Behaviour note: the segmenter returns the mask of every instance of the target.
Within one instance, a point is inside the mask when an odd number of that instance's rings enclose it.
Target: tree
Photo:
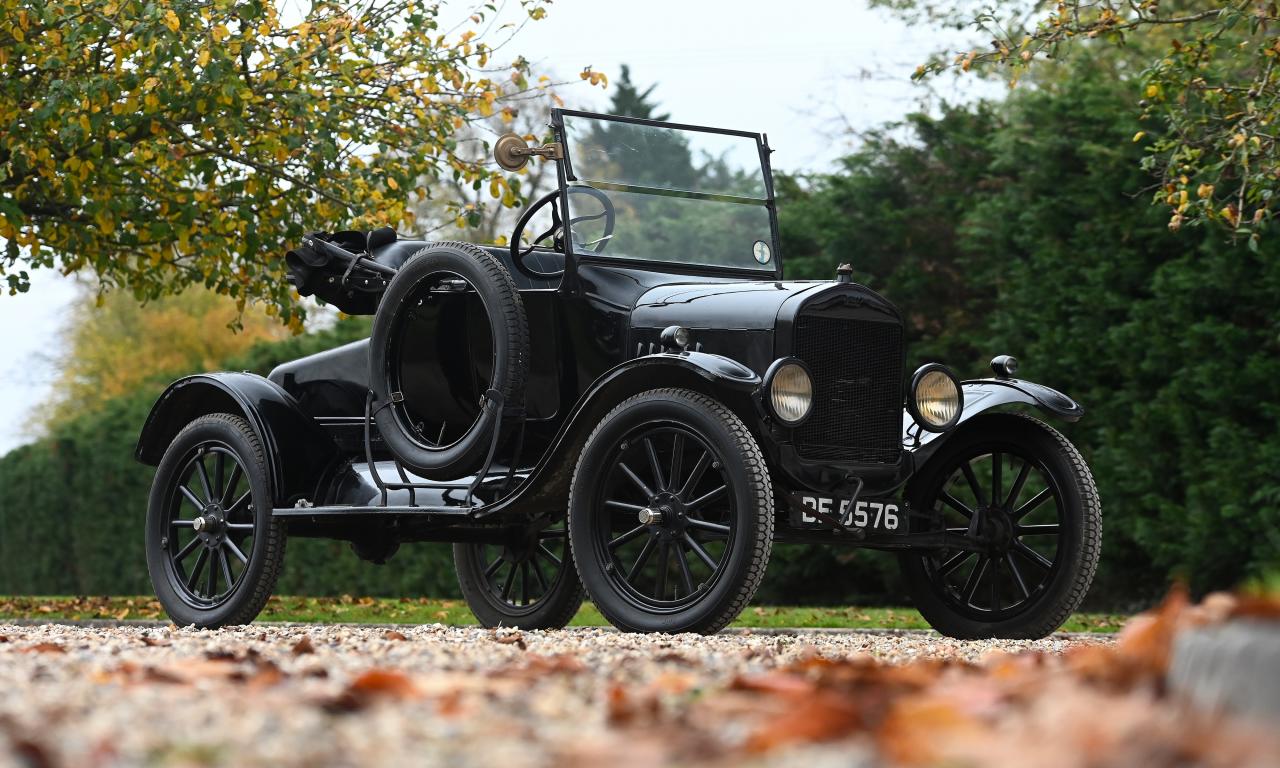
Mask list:
[[[1018,355],[1026,378],[1060,388],[1086,406],[1086,416],[1077,424],[1060,424],[1090,460],[1106,510],[1106,547],[1093,599],[1125,608],[1163,591],[1170,576],[1186,578],[1197,591],[1227,588],[1280,567],[1280,398],[1280,323],[1274,309],[1280,286],[1280,245],[1267,238],[1256,253],[1208,228],[1169,232],[1163,212],[1132,192],[1144,185],[1143,149],[1131,141],[1141,118],[1130,108],[1146,84],[1130,58],[1142,52],[1089,46],[1066,54],[1000,105],[979,104],[911,118],[905,126],[878,131],[834,173],[799,182],[780,178],[780,224],[790,272],[825,277],[839,260],[852,262],[863,279],[898,302],[908,324],[908,367],[942,358],[964,377],[987,375],[986,362],[997,352]],[[825,552],[796,557],[793,563],[819,583],[856,581]]]
[[[241,311],[233,299],[197,286],[141,305],[126,293],[116,292],[98,296],[86,289],[80,303],[73,308],[69,326],[65,330],[64,349],[55,366],[59,373],[51,392],[51,402],[44,418],[46,431],[99,409],[107,401],[130,394],[151,381],[178,374],[218,369],[230,356],[242,354],[260,342],[279,339],[288,332],[256,303]],[[227,333],[225,325],[239,318],[243,330],[239,333]]]
[[[514,31],[491,31],[495,5],[479,8],[460,26],[442,29],[439,4],[420,0],[372,0],[357,4],[315,0],[298,23],[287,23],[270,0],[0,0],[0,237],[8,241],[0,265],[11,293],[28,289],[27,269],[43,267],[92,272],[105,288],[128,288],[138,299],[152,299],[200,283],[239,302],[262,298],[297,331],[303,314],[284,278],[283,250],[306,231],[411,224],[410,197],[430,197],[430,185],[439,178],[462,180],[509,202],[507,177],[457,154],[456,134],[469,123],[508,108],[505,100],[546,86],[531,79],[529,62],[504,50]],[[529,20],[546,15],[542,0],[520,0]],[[602,77],[587,69],[582,77],[598,84]]]
[[[1275,66],[1280,54],[1280,12],[1273,0],[1191,0],[1163,3],[1158,0],[1083,0],[968,4],[939,14],[931,4],[908,0],[874,0],[877,4],[954,23],[966,20],[991,41],[989,47],[958,52],[953,58],[936,58],[918,69],[918,78],[952,68],[964,71],[1003,68],[1010,73],[1012,83],[1045,60],[1061,58],[1076,42],[1136,46],[1147,51],[1141,96],[1136,99],[1143,121],[1132,140],[1149,142],[1142,164],[1161,178],[1154,201],[1169,208],[1169,228],[1176,230],[1191,224],[1218,223],[1257,248],[1262,231],[1275,219],[1280,182],[1280,75]]]

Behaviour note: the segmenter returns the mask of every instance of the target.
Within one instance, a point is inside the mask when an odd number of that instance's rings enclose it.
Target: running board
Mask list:
[[[292,507],[276,508],[272,510],[272,517],[299,517],[361,515],[416,515],[439,516],[468,516],[482,507],[476,506],[428,506],[422,505],[388,506],[376,505],[370,506],[338,505],[336,506]]]

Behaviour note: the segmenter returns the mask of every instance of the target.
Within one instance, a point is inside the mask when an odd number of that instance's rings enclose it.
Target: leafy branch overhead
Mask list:
[[[412,229],[412,198],[430,198],[432,184],[442,178],[484,189],[510,207],[519,201],[519,181],[473,161],[459,149],[460,131],[470,123],[496,115],[512,120],[524,101],[546,97],[550,79],[534,77],[528,61],[508,49],[521,24],[546,15],[542,0],[521,0],[521,22],[501,24],[495,4],[480,6],[459,24],[444,20],[439,4],[417,0],[373,0],[355,5],[319,0],[300,19],[284,19],[274,0],[0,0],[0,238],[7,240],[0,266],[10,292],[27,290],[29,268],[55,267],[66,273],[90,271],[108,288],[126,288],[142,300],[201,284],[244,302],[259,298],[296,329],[302,314],[284,278],[282,252],[305,230],[389,225]],[[582,78],[600,83],[602,76],[587,69]]]
[[[1088,0],[1019,2],[939,13],[928,4],[904,0],[877,0],[878,4],[909,14],[924,14],[954,22],[966,21],[991,39],[989,47],[961,52],[950,58],[937,58],[916,70],[919,78],[945,70],[1005,69],[1012,83],[1042,60],[1060,58],[1073,43],[1128,45],[1150,52],[1151,61],[1141,75],[1140,115],[1149,129],[1137,132],[1133,141],[1147,142],[1146,168],[1161,177],[1154,201],[1170,208],[1169,228],[1176,230],[1186,225],[1215,222],[1248,239],[1255,249],[1261,232],[1276,216],[1276,196],[1280,191],[1280,74],[1275,66],[1280,54],[1280,13],[1274,0],[1191,0],[1185,3],[1154,0]]]

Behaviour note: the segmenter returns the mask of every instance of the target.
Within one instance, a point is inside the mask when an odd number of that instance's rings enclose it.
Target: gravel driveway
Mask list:
[[[682,729],[637,727],[644,722],[680,723],[682,718],[709,717],[689,705],[744,678],[817,656],[834,659],[864,657],[894,664],[930,657],[976,662],[995,651],[1039,650],[1057,653],[1073,645],[1108,641],[1063,637],[1034,642],[958,642],[929,633],[726,633],[714,637],[629,635],[593,628],[544,633],[429,626],[399,628],[305,625],[265,625],[218,631],[141,627],[93,628],[57,625],[0,627],[0,764],[17,765],[317,765],[393,765],[432,763],[452,766],[627,765],[715,760],[724,753],[717,746],[743,740],[743,719],[730,709]],[[849,765],[867,757],[856,744],[839,747],[792,747],[732,760],[732,764]]]

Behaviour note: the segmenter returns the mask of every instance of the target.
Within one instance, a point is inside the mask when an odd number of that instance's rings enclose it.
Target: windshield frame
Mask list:
[[[752,203],[767,208],[770,229],[770,246],[773,252],[772,269],[700,264],[696,263],[581,253],[574,251],[572,234],[567,231],[564,239],[566,251],[564,286],[575,284],[578,263],[640,267],[653,271],[695,275],[736,276],[759,280],[783,280],[783,260],[780,248],[775,194],[770,162],[771,151],[766,134],[737,130],[557,108],[551,112],[551,124],[556,140],[562,148],[562,157],[557,163],[561,211],[568,211],[568,189],[573,184],[592,184],[577,178],[573,170],[572,147],[567,140],[563,117],[573,117],[746,138],[755,141],[766,195],[765,199],[752,199]],[[713,199],[726,196],[712,193],[687,193],[688,198]],[[601,183],[600,188],[607,191],[607,186]]]

